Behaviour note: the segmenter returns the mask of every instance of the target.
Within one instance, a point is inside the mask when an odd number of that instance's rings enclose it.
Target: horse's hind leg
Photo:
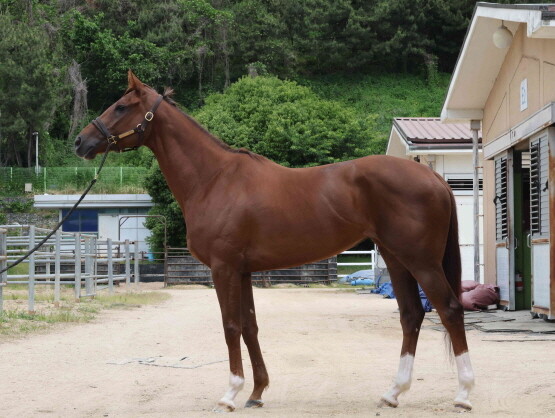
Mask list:
[[[247,346],[253,370],[254,384],[253,392],[246,403],[245,407],[259,407],[263,406],[262,393],[269,384],[269,379],[262,355],[258,340],[258,329],[254,304],[251,274],[248,273],[243,276],[241,309],[242,329],[243,340]]]
[[[385,250],[381,250],[382,256],[386,262],[399,307],[400,313],[400,317],[403,333],[403,340],[400,360],[398,372],[393,385],[389,391],[382,396],[380,405],[387,405],[393,407],[398,407],[398,396],[409,389],[411,384],[413,366],[415,353],[420,329],[424,316],[424,312],[419,295],[418,287],[417,283],[409,271],[404,267],[391,255]]]
[[[235,410],[235,405],[234,400],[238,392],[243,388],[244,382],[244,378],[241,354],[240,340],[241,336],[241,293],[242,275],[234,269],[226,265],[216,266],[212,265],[212,274],[217,295],[221,310],[225,339],[228,347],[230,370],[229,388],[219,402],[215,411],[231,411]]]
[[[461,407],[470,410],[472,406],[468,398],[469,393],[474,384],[474,375],[470,361],[464,325],[464,311],[462,305],[447,281],[442,267],[439,263],[436,267],[424,267],[411,270],[422,287],[428,298],[436,309],[440,317],[442,322],[448,333],[451,340],[458,371],[459,389],[456,397],[454,401],[455,406]]]

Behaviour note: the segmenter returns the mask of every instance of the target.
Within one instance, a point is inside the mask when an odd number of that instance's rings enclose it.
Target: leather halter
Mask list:
[[[139,145],[119,150],[119,152],[124,152],[136,150],[144,143],[144,133],[148,125],[152,120],[157,109],[163,99],[163,95],[159,95],[151,110],[145,114],[142,122],[140,123],[133,129],[120,134],[115,135],[111,134],[109,130],[100,118],[95,118],[92,123],[104,136],[110,145],[116,145],[121,140],[127,137],[135,134],[139,134]]]

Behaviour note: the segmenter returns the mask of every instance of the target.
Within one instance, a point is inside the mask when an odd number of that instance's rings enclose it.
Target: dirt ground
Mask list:
[[[56,328],[51,332],[0,343],[0,417],[213,417],[212,408],[225,391],[228,379],[227,354],[215,292],[208,289],[170,289],[171,299],[160,305],[120,311],[107,311],[90,323]],[[243,353],[247,381],[244,390],[238,395],[235,416],[311,417],[382,416],[446,416],[462,413],[451,406],[457,386],[455,366],[450,364],[444,348],[443,333],[431,329],[431,322],[427,321],[420,338],[411,390],[400,397],[400,406],[396,409],[376,407],[380,396],[390,385],[397,369],[401,338],[396,302],[378,296],[331,289],[255,289],[261,344],[272,382],[264,397],[266,404],[262,409],[242,409],[252,389],[250,362],[245,347]],[[555,341],[552,336],[539,335],[492,334],[470,329],[468,333],[471,357],[476,375],[476,386],[471,397],[474,416],[555,416]]]

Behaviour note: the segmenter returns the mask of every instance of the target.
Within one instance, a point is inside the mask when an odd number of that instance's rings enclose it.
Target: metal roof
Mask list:
[[[397,129],[404,140],[410,144],[416,144],[442,146],[446,146],[467,145],[472,144],[472,133],[469,123],[454,123],[446,124],[441,122],[440,118],[394,118],[393,124]],[[481,142],[481,131],[479,131],[479,142]]]
[[[148,208],[153,206],[152,197],[147,194],[108,194],[94,195],[86,195],[79,207],[80,208],[128,208],[135,207]],[[34,195],[34,208],[49,208],[54,209],[71,208],[80,197],[80,195]]]

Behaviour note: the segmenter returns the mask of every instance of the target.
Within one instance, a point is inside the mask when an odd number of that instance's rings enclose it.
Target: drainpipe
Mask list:
[[[474,223],[474,280],[476,283],[480,283],[480,262],[479,217],[479,159],[478,155],[479,145],[478,141],[479,135],[479,130],[481,126],[481,120],[470,120],[470,128],[472,132],[473,154],[473,207],[474,217],[473,215]]]

